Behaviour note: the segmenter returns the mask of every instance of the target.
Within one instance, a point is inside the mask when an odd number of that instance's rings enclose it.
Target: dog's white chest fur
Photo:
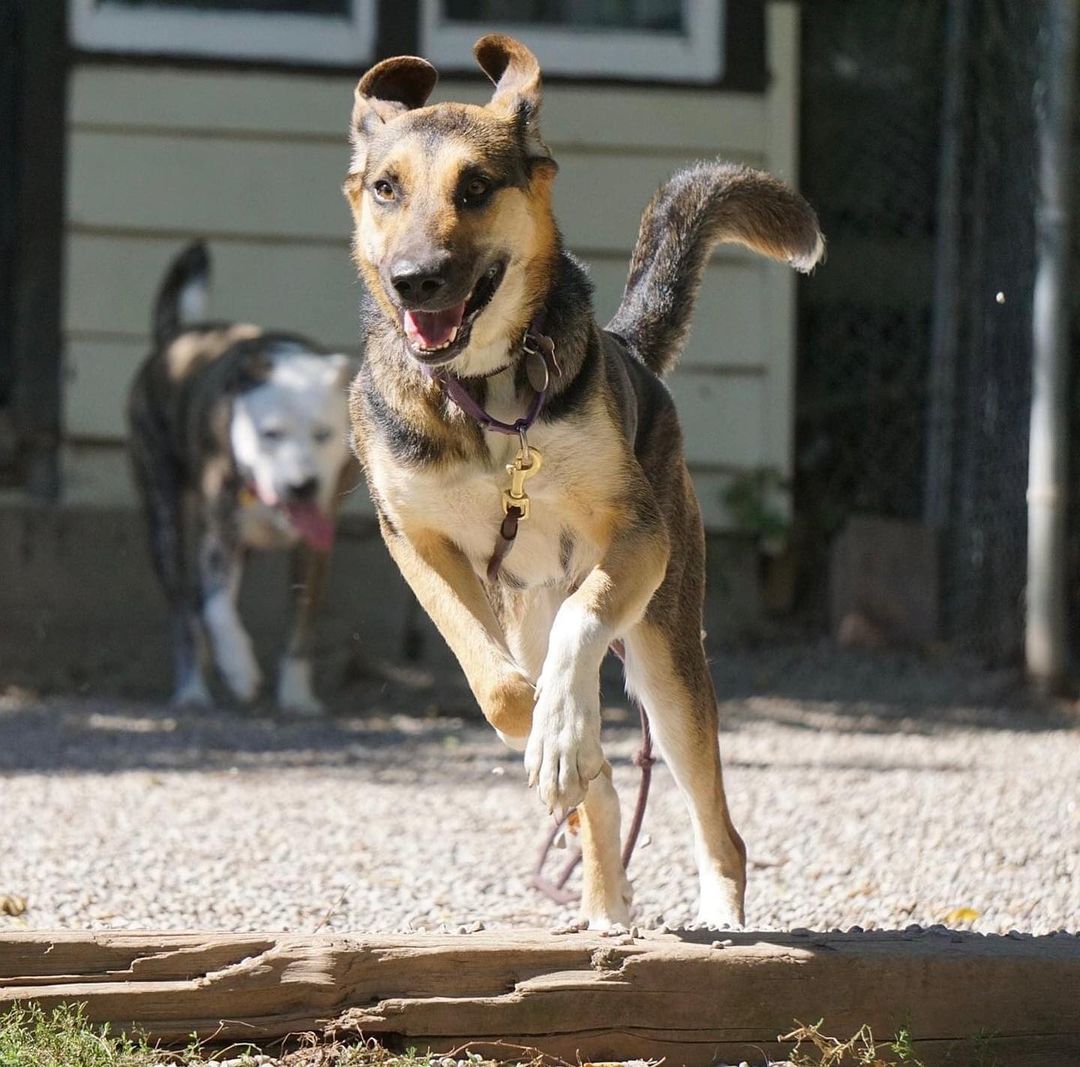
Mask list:
[[[478,575],[485,575],[504,516],[503,493],[511,484],[506,468],[519,452],[518,438],[488,432],[487,436],[490,464],[462,463],[430,470],[406,470],[395,464],[380,464],[378,488],[392,520],[409,528],[421,527],[441,533],[464,551]],[[587,468],[595,454],[595,443],[584,443],[569,424],[537,424],[528,433],[530,445],[539,450],[543,458],[541,470],[523,486],[530,500],[530,517],[520,522],[516,540],[502,567],[505,573],[528,588],[556,583],[572,585],[598,560],[600,552],[565,503],[578,484],[589,479]],[[496,418],[508,422],[520,417],[520,400],[515,399],[500,375],[490,381],[486,409]]]

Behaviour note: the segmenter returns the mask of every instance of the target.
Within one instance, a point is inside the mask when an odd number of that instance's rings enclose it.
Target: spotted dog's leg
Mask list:
[[[132,404],[130,411],[130,448],[134,474],[143,502],[153,566],[169,605],[174,667],[173,705],[184,707],[207,707],[212,701],[204,679],[203,643],[198,614],[198,598],[189,578],[184,538],[185,508],[180,474],[160,426],[141,402]]]
[[[281,709],[304,715],[317,715],[324,712],[324,706],[313,691],[311,659],[314,622],[320,604],[323,598],[329,565],[329,554],[313,550],[305,544],[293,549],[291,561],[291,581],[293,624],[287,648],[280,664],[276,700]]]
[[[202,598],[202,617],[209,637],[215,663],[230,690],[239,701],[246,703],[253,701],[258,693],[262,680],[251,639],[240,619],[237,607],[237,600],[242,574],[243,554],[231,523],[215,515],[207,524],[199,548],[199,563]]]

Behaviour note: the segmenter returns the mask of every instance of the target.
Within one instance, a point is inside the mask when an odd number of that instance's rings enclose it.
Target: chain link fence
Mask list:
[[[804,568],[803,590],[811,603],[821,600],[827,545],[850,514],[865,513],[929,523],[941,529],[941,618],[944,637],[1000,663],[1021,650],[1026,559],[1026,496],[1031,382],[1037,93],[1044,2],[895,0],[817,0],[803,6],[802,186],[819,211],[830,243],[829,262],[800,292],[796,481],[796,508]],[[1080,540],[1073,536],[1073,553],[1080,575]]]

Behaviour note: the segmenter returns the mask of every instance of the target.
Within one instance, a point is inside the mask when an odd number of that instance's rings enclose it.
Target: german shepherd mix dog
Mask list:
[[[659,189],[646,209],[621,306],[606,330],[595,323],[587,273],[565,250],[550,205],[556,165],[539,134],[540,72],[536,57],[508,36],[488,35],[473,50],[496,89],[488,105],[425,104],[438,76],[426,60],[404,56],[380,62],[359,81],[352,118],[353,163],[344,188],[355,218],[354,258],[369,293],[362,316],[364,361],[349,400],[354,437],[389,551],[455,654],[487,719],[508,743],[524,749],[528,778],[552,813],[578,808],[584,861],[583,920],[597,929],[628,922],[632,892],[620,858],[620,809],[600,740],[599,667],[610,646],[621,642],[628,690],[648,709],[656,737],[689,808],[700,880],[700,921],[718,926],[743,923],[746,851],[729,815],[722,779],[716,703],[701,638],[705,540],[672,399],[660,379],[681,353],[704,264],[715,242],[733,241],[807,271],[822,257],[823,242],[813,210],[795,193],[766,174],[730,164],[704,162],[680,173]]]
[[[255,325],[220,323],[189,324],[202,314],[209,273],[209,257],[201,243],[187,248],[169,268],[158,293],[152,321],[154,349],[137,374],[128,401],[130,453],[148,524],[152,559],[171,608],[175,664],[175,702],[186,706],[210,704],[202,663],[204,629],[220,673],[238,701],[252,702],[261,687],[261,672],[236,606],[244,556],[248,549],[293,548],[294,625],[277,679],[276,700],[280,708],[311,715],[323,709],[312,688],[310,648],[314,618],[322,595],[344,475],[350,463],[344,386],[351,372],[345,355],[326,353],[301,336],[265,332]],[[196,529],[196,581],[190,581],[185,537],[189,523]]]

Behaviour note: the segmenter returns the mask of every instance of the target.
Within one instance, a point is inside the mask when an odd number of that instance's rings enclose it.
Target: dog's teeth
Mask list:
[[[448,347],[456,338],[458,334],[458,327],[453,327],[448,341],[443,347]]]

